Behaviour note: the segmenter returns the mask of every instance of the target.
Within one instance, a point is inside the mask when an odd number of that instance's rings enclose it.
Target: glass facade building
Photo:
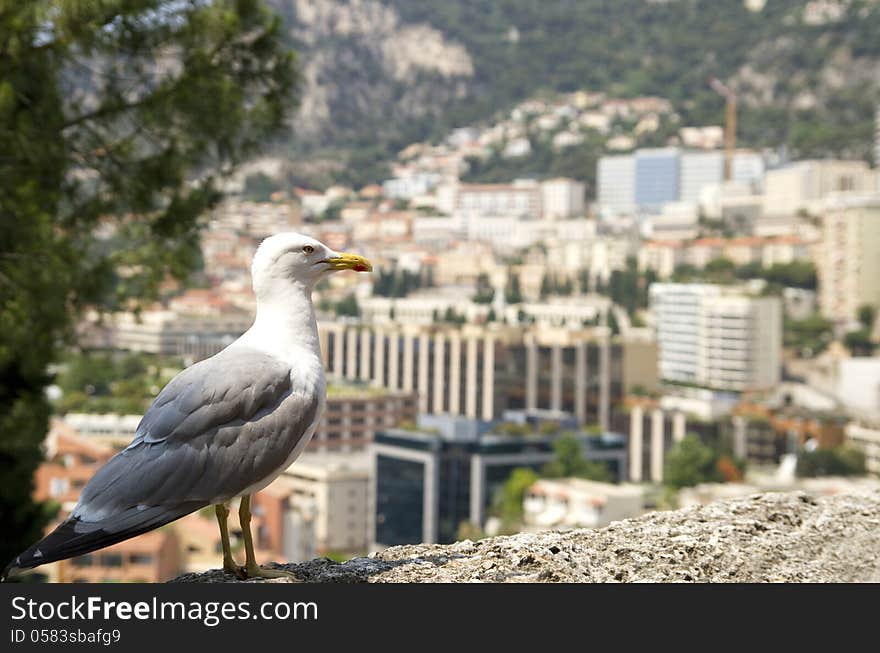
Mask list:
[[[457,420],[451,420],[446,433],[421,431],[388,430],[377,434],[372,446],[375,476],[374,543],[385,546],[425,542],[446,543],[454,542],[461,522],[468,522],[482,527],[497,494],[514,469],[526,467],[538,470],[553,457],[553,436],[518,436],[481,433],[479,428],[468,430],[454,427]],[[616,480],[623,480],[627,466],[625,437],[608,433],[601,436],[580,435],[586,457],[606,464]]]
[[[652,211],[659,211],[665,203],[678,201],[679,197],[680,175],[680,163],[681,155],[679,150],[673,148],[639,149],[635,157],[635,196],[636,204],[642,209]]]

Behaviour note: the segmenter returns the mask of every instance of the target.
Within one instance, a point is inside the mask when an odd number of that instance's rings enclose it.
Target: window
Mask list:
[[[129,563],[134,564],[147,565],[152,564],[154,559],[152,554],[146,553],[134,553],[129,556]]]
[[[51,497],[56,498],[61,496],[67,492],[69,486],[67,478],[51,478],[49,484],[49,493]]]
[[[121,554],[106,553],[101,556],[100,561],[100,565],[107,567],[121,567],[123,563],[123,558]]]
[[[74,567],[88,567],[93,565],[93,557],[91,554],[87,554],[72,559],[70,564]]]

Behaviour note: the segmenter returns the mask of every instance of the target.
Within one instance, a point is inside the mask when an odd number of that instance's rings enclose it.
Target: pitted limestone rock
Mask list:
[[[762,494],[683,510],[657,512],[595,530],[585,529],[522,534],[442,545],[408,545],[389,548],[370,557],[357,558],[341,564],[325,559],[278,566],[291,571],[303,582],[669,582],[880,582],[880,492],[869,494],[818,496],[798,492]],[[236,582],[235,578],[218,570],[181,576],[175,582]],[[268,582],[258,579],[245,582]]]

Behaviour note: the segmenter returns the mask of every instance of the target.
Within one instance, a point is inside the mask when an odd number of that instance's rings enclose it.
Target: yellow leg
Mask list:
[[[223,569],[227,572],[239,575],[241,568],[236,564],[231,551],[228,528],[228,520],[229,508],[224,504],[215,504],[215,511],[221,535],[221,541],[223,552]]]
[[[250,495],[243,495],[241,499],[239,510],[239,515],[246,555],[246,562],[244,568],[244,573],[247,578],[253,578],[257,577],[266,578],[295,578],[291,573],[283,570],[271,569],[266,569],[259,566],[256,561],[252,535],[250,525],[251,518],[250,507]]]

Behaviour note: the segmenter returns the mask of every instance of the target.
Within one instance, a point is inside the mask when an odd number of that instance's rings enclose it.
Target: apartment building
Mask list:
[[[99,550],[93,553],[58,562],[58,573],[57,582],[68,583],[116,583],[123,582],[156,583],[165,582],[174,578],[183,572],[182,558],[178,538],[173,527],[165,527]]]
[[[226,311],[211,315],[187,315],[171,310],[155,310],[139,313],[121,313],[114,316],[110,344],[117,349],[183,357],[193,361],[198,361],[212,356],[230,344],[253,324],[253,315],[242,311]]]
[[[597,203],[601,212],[616,215],[626,215],[634,213],[636,208],[635,195],[635,158],[630,155],[603,156],[599,160],[597,170]]]
[[[273,529],[279,533],[270,543],[293,556],[298,555],[296,551],[297,523],[306,526],[299,533],[307,533],[311,540],[304,548],[300,542],[299,548],[313,551],[308,558],[333,552],[360,556],[368,550],[370,540],[368,531],[370,506],[371,459],[367,454],[313,453],[307,452],[266,490],[278,484],[287,490],[285,512],[279,511],[273,523],[285,519],[286,525]],[[295,513],[299,519],[293,520],[291,513]]]
[[[375,386],[338,383],[330,383],[327,389],[326,407],[320,424],[308,446],[308,451],[349,452],[363,450],[379,430],[395,427],[402,423],[415,421],[418,411],[418,395],[412,392],[386,390]]]
[[[880,224],[880,193],[860,196],[839,196],[829,203],[822,215],[822,244],[818,252],[817,268],[820,291],[820,310],[824,316],[840,323],[856,320],[859,307],[866,304],[880,307]]]
[[[812,213],[821,212],[823,201],[834,193],[869,193],[876,192],[876,175],[864,161],[830,160],[809,160],[797,162],[785,167],[768,171],[766,175],[763,214],[769,216],[781,216],[794,215],[803,209]]]
[[[458,184],[455,202],[455,211],[467,215],[485,215],[497,217],[507,216],[512,217],[532,216],[537,218],[541,213],[541,190],[539,184],[532,180],[517,180],[510,184]]]
[[[780,377],[781,351],[781,306],[778,297],[749,297],[741,289],[709,284],[689,284],[657,283],[650,288],[651,307],[655,316],[660,378],[670,382],[730,391],[741,391],[767,389],[777,384]]]
[[[506,410],[551,410],[572,412],[580,423],[607,424],[612,407],[636,385],[649,390],[657,386],[655,342],[636,336],[612,336],[607,327],[587,327],[575,329],[527,326],[455,324],[405,325],[394,322],[384,324],[332,323],[320,322],[319,331],[326,368],[330,377],[356,380],[393,391],[418,392],[419,413],[446,413],[487,420],[499,418]]]

